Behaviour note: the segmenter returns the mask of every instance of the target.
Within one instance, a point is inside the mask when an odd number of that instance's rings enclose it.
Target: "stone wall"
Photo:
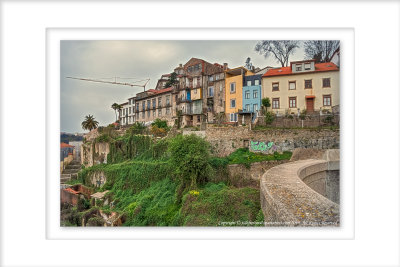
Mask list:
[[[90,143],[83,143],[81,147],[81,163],[85,166],[87,167],[92,166],[96,164],[107,163],[107,156],[110,152],[110,148],[109,143],[92,143],[88,142]]]
[[[226,156],[235,151],[236,149],[244,147],[249,147],[250,151],[265,153],[281,152],[286,151],[294,151],[295,149],[300,147],[305,148],[326,149],[339,148],[340,142],[340,134],[339,130],[321,129],[278,129],[256,130],[251,130],[246,126],[242,126],[234,127],[229,126],[225,127],[207,127],[205,132],[207,141],[211,144],[213,154],[221,157]]]
[[[277,161],[270,161],[256,162],[251,164],[249,168],[242,164],[232,164],[227,166],[229,178],[232,181],[236,181],[240,180],[245,181],[254,181],[257,183],[253,183],[258,185],[261,178],[264,173],[271,168],[278,165],[288,162],[288,160],[279,160],[281,161],[275,160]]]
[[[263,175],[260,182],[260,200],[266,226],[340,226],[340,176],[339,171],[340,165],[339,150],[327,150],[322,159],[315,159],[301,160],[288,163],[272,168]]]

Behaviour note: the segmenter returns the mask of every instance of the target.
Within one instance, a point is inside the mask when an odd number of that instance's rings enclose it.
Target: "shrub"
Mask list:
[[[272,112],[266,112],[265,117],[265,123],[268,125],[273,124],[271,123],[275,120],[275,116],[277,116]]]
[[[193,134],[189,135],[178,135],[170,141],[168,151],[170,154],[170,162],[174,169],[174,173],[181,183],[182,189],[189,188],[196,188],[198,184],[203,184],[207,179],[208,173],[210,169],[209,160],[210,157],[209,152],[209,144],[204,139]]]

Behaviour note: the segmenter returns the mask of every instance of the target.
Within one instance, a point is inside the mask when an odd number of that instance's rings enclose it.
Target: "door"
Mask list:
[[[307,113],[315,112],[314,111],[314,98],[307,98],[306,101],[306,107]]]

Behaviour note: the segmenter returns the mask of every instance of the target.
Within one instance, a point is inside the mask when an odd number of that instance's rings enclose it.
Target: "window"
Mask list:
[[[250,111],[250,104],[246,104],[245,110],[248,111]]]
[[[323,95],[323,106],[331,106],[331,95]]]
[[[249,99],[250,97],[250,91],[248,90],[246,91],[245,92],[245,99]]]
[[[200,116],[198,114],[197,118],[197,122],[200,122]]]
[[[230,93],[235,93],[236,89],[236,83],[234,82],[232,83],[230,83]]]
[[[232,122],[236,122],[237,120],[237,113],[231,113],[230,116],[230,121]]]
[[[154,108],[153,113],[153,118],[156,117],[156,110]]]
[[[331,87],[330,82],[330,78],[323,78],[323,88],[330,87]]]
[[[272,101],[272,108],[275,109],[279,109],[280,105],[279,104],[279,98],[273,98]]]
[[[208,95],[209,97],[213,97],[214,95],[214,87],[209,87],[208,90]]]
[[[152,107],[155,108],[156,106],[156,99],[153,99],[152,102]]]
[[[311,63],[305,63],[304,68],[305,66],[305,70],[310,70],[311,68]]]
[[[140,111],[139,110],[139,103],[136,103],[136,112]]]
[[[212,81],[214,80],[212,75],[210,76],[209,77],[209,81],[213,82]]]
[[[312,80],[305,80],[305,89],[312,89]]]
[[[166,104],[167,106],[170,105],[170,96],[166,96]]]
[[[272,91],[279,91],[279,83],[272,83]]]
[[[258,104],[253,104],[253,112],[257,113],[258,111]]]
[[[143,101],[142,104],[142,111],[146,110],[145,109],[145,101]]]
[[[289,108],[295,108],[297,107],[296,98],[297,97],[289,97]]]
[[[132,110],[130,106],[129,108],[129,114],[133,113],[132,112]]]
[[[254,99],[258,98],[258,91],[257,90],[253,90],[253,97]]]
[[[302,71],[302,65],[300,64],[298,65],[296,65],[296,71]]]
[[[150,109],[150,100],[147,100],[147,108]]]
[[[142,119],[146,118],[145,117],[145,112],[143,110],[142,115]]]
[[[161,107],[162,102],[162,98],[160,96],[158,99],[158,107]]]
[[[230,102],[230,107],[232,108],[236,108],[236,100],[235,99],[231,99]]]
[[[162,115],[162,109],[158,109],[158,116],[161,117]]]
[[[170,107],[166,108],[166,115],[169,115],[170,113],[170,108],[168,108]]]
[[[251,81],[247,81],[247,86],[251,86],[252,84],[252,82]]]
[[[289,84],[289,90],[295,90],[296,88],[296,82],[294,81],[290,81]]]
[[[257,79],[256,81],[255,79],[255,85],[259,85],[260,83],[261,82]]]
[[[147,117],[150,118],[150,110],[148,110],[147,113]]]

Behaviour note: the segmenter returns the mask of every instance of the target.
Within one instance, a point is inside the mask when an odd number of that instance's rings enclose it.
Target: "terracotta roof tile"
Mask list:
[[[304,72],[300,72],[292,73],[291,67],[288,67],[276,68],[268,70],[263,76],[263,77],[276,76],[285,75],[300,74],[304,74],[316,72],[331,71],[339,70],[337,66],[333,63],[332,62],[328,62],[326,63],[319,63],[315,64],[315,71]]]
[[[61,148],[74,147],[74,146],[67,144],[63,142],[60,144],[60,146]]]

